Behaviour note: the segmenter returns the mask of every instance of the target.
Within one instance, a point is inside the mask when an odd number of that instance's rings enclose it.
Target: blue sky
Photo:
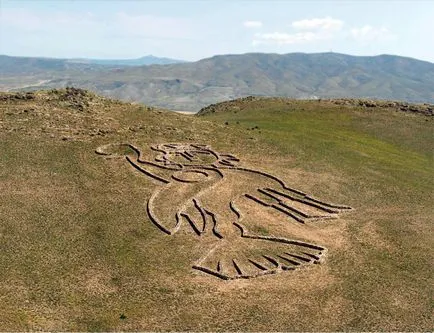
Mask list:
[[[112,0],[102,1],[66,0],[20,1],[0,0],[0,54],[27,56],[113,58],[135,58],[150,54],[186,60],[196,60],[218,54],[235,54],[251,52],[283,53],[298,52],[337,52],[358,55],[392,54],[411,57],[434,62],[434,1],[288,1],[207,1],[164,1],[120,1]]]

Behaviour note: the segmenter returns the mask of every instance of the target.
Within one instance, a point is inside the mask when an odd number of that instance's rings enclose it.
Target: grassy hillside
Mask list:
[[[58,74],[53,76],[39,72],[35,74],[29,73],[32,62],[20,67],[0,65],[0,72],[5,69],[14,68],[14,75],[4,75],[0,81],[0,89],[31,89],[44,87],[61,88],[72,85],[95,91],[104,95],[129,101],[137,101],[171,109],[196,111],[209,104],[251,95],[260,96],[282,96],[305,99],[321,98],[357,97],[398,100],[414,102],[434,102],[434,64],[409,58],[387,55],[368,57],[362,57],[333,53],[305,54],[301,53],[279,54],[252,53],[240,55],[221,55],[191,63],[112,69],[93,67],[88,72],[75,70],[68,71],[60,70]],[[69,65],[84,66],[84,64],[67,64]]]
[[[150,107],[109,100],[85,91],[69,89],[21,94],[0,94],[0,275],[0,330],[73,330],[77,331],[128,330],[175,330],[310,331],[375,330],[418,331],[432,329],[432,233],[434,173],[432,144],[434,125],[432,116],[388,108],[336,104],[328,101],[299,101],[283,99],[255,99],[232,102],[231,109],[224,104],[214,106],[214,111],[198,116],[183,115]],[[146,156],[152,156],[151,145],[172,142],[209,144],[217,151],[237,155],[241,165],[275,175],[293,187],[329,202],[345,204],[355,208],[337,219],[314,221],[301,225],[290,221],[284,224],[266,220],[257,231],[265,235],[292,237],[297,233],[307,240],[313,239],[328,248],[325,261],[318,265],[250,279],[223,280],[192,268],[192,262],[203,254],[207,245],[187,226],[172,236],[164,234],[150,220],[146,211],[146,202],[161,184],[139,173],[125,159],[95,154],[96,147],[115,142],[132,143]],[[225,194],[219,191],[216,202]]]

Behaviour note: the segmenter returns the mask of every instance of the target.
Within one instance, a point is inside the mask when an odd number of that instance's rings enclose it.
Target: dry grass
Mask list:
[[[278,105],[261,106],[267,113],[252,108],[243,113],[228,113],[200,118],[95,98],[80,112],[60,98],[50,98],[49,93],[37,93],[34,100],[2,100],[0,110],[0,330],[250,330],[254,331],[327,330],[428,330],[432,328],[432,250],[433,184],[432,143],[433,121],[425,116],[343,106],[296,103],[285,108]],[[188,227],[172,236],[162,233],[147,217],[145,203],[159,186],[158,182],[142,176],[122,159],[106,159],[94,153],[96,147],[111,142],[130,142],[142,148],[145,155],[150,156],[149,144],[168,142],[197,142],[209,144],[219,152],[235,153],[245,165],[277,175],[290,185],[327,201],[351,205],[355,210],[336,220],[308,223],[304,228],[294,223],[269,225],[257,232],[289,236],[294,235],[328,247],[327,262],[302,269],[253,279],[224,281],[191,268],[192,263],[204,254],[204,245]],[[266,220],[278,213],[262,212]],[[258,130],[246,130],[258,125]]]

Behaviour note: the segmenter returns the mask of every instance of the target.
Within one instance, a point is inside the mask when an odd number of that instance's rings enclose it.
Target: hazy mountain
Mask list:
[[[0,55],[0,75],[21,75],[44,74],[60,72],[77,70],[89,70],[95,66],[83,63],[77,63],[71,62],[66,59],[47,58],[39,57],[17,57],[2,55]]]
[[[72,59],[68,61],[70,62],[81,63],[102,65],[118,66],[116,65],[125,66],[132,66],[153,65],[155,64],[162,65],[178,63],[183,63],[186,61],[174,59],[162,57],[156,57],[152,55],[148,55],[146,56],[135,59],[90,59],[86,58]]]
[[[37,73],[43,71],[85,70],[102,68],[101,66],[117,67],[122,66],[137,66],[158,64],[160,65],[185,62],[184,61],[174,59],[157,57],[150,55],[135,59],[93,59],[85,58],[67,59],[55,58],[33,57],[16,57],[4,55],[0,55],[0,74],[11,74],[9,73],[24,74]]]
[[[16,69],[14,77],[3,75],[0,81],[0,89],[28,89],[33,87],[57,87],[74,86],[90,89],[108,96],[179,110],[197,110],[209,104],[250,95],[263,96],[282,96],[300,98],[355,97],[400,100],[415,102],[434,102],[434,64],[410,58],[388,55],[363,57],[332,53],[307,54],[295,53],[285,55],[252,53],[252,54],[216,56],[191,63],[116,68],[99,66],[73,63],[50,63],[49,72],[31,76],[28,72],[33,64],[44,67],[45,63],[36,60]],[[0,61],[0,73],[5,73],[3,65]]]

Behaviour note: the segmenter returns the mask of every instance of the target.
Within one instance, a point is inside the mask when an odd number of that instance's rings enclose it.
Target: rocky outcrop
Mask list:
[[[359,106],[369,108],[385,108],[394,109],[398,111],[410,112],[423,114],[427,116],[434,116],[434,105],[426,103],[422,104],[413,104],[404,102],[392,101],[375,100],[359,99],[326,99],[327,102],[339,105]]]

